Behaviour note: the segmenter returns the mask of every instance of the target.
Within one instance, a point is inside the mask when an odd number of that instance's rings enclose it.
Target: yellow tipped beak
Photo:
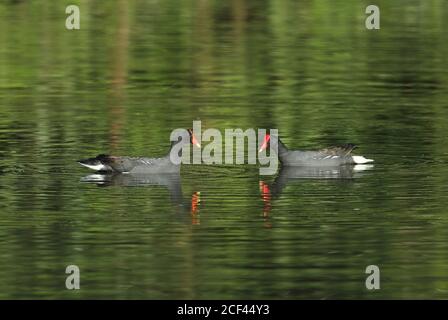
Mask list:
[[[261,146],[259,150],[258,149],[258,153],[259,153],[266,149],[267,145],[267,141],[265,141]]]

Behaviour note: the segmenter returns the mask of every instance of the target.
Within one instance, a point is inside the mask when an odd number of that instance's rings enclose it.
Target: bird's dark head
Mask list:
[[[77,162],[82,165],[91,169],[98,171],[106,171],[110,170],[109,162],[111,161],[113,157],[103,154],[101,154],[96,157],[79,160]]]

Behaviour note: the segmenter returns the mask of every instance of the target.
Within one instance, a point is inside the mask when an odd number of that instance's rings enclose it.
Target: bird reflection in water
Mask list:
[[[171,204],[178,209],[180,208],[182,212],[186,211],[190,213],[192,218],[192,224],[196,225],[200,224],[199,216],[200,196],[200,192],[193,192],[190,200],[184,200],[182,190],[180,175],[178,174],[138,174],[106,173],[95,173],[81,178],[80,182],[95,184],[100,187],[109,187],[113,186],[130,187],[159,186],[167,188],[169,192]]]
[[[353,166],[321,167],[282,167],[279,172],[273,183],[269,185],[267,182],[261,180],[259,183],[261,197],[263,202],[263,216],[267,222],[272,208],[272,200],[278,198],[281,194],[286,185],[292,181],[297,181],[303,179],[307,179],[326,180],[330,179],[349,180],[355,179],[361,177],[364,173],[366,171],[374,167],[372,165],[357,165]]]

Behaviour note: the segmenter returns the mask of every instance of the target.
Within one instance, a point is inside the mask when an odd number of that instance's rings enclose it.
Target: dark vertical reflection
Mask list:
[[[112,152],[116,150],[121,142],[120,140],[123,135],[123,127],[126,113],[125,108],[125,87],[127,83],[129,44],[129,2],[125,0],[118,0],[117,5],[117,9],[120,13],[118,16],[118,20],[115,37],[116,39],[115,45],[113,49],[112,64],[112,75],[110,93],[111,97],[110,101],[111,105],[110,112],[110,148]]]

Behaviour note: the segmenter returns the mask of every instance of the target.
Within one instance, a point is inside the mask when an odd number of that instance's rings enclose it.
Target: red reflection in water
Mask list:
[[[201,201],[200,198],[200,192],[195,192],[192,194],[191,201],[191,206],[192,224],[194,225],[198,225],[200,224],[199,211],[199,206]]]
[[[260,181],[259,184],[260,189],[261,197],[264,203],[263,210],[263,216],[265,219],[265,227],[270,228],[272,227],[272,223],[269,220],[269,214],[272,208],[271,201],[272,198],[270,189],[268,184],[263,181]]]

